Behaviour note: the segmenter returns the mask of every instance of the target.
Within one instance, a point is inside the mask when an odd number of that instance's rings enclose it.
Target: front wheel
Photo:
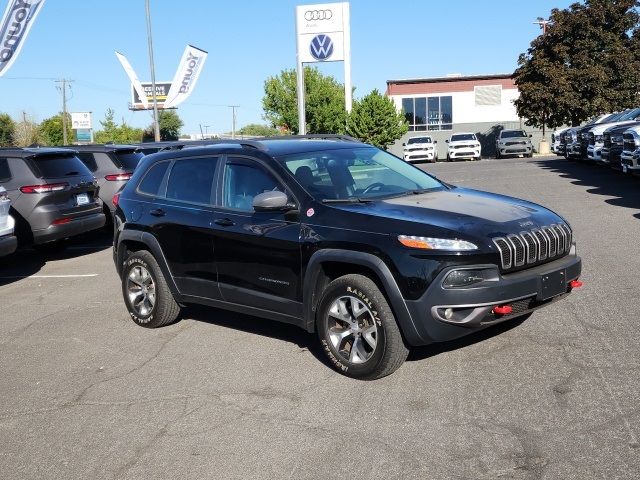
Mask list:
[[[176,302],[154,257],[150,252],[142,250],[135,252],[128,257],[124,263],[122,277],[122,290],[125,303],[131,317],[137,325],[149,328],[157,328],[174,322],[179,317],[180,307]]]
[[[325,353],[332,364],[339,372],[347,376],[364,380],[373,380],[389,375],[399,368],[407,358],[409,351],[405,345],[394,316],[384,296],[370,278],[355,274],[349,274],[332,281],[326,288],[319,306],[317,320],[318,334]]]

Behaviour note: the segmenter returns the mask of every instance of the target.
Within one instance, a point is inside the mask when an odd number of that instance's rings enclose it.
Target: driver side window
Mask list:
[[[253,212],[253,200],[255,196],[264,192],[277,190],[284,191],[276,179],[267,171],[259,165],[246,159],[238,159],[230,158],[225,165],[223,181],[223,207],[250,212]]]

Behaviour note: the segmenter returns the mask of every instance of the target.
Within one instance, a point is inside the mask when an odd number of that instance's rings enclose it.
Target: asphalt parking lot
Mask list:
[[[157,330],[139,328],[129,319],[124,307],[107,234],[78,239],[64,255],[49,258],[25,251],[0,261],[0,477],[8,479],[278,478],[563,479],[627,479],[640,477],[640,307],[638,286],[640,223],[640,179],[625,177],[607,169],[550,158],[431,164],[421,167],[450,183],[523,197],[554,209],[571,222],[584,264],[584,288],[522,322],[512,322],[453,343],[417,349],[397,373],[376,382],[360,382],[338,375],[325,363],[314,337],[296,328],[218,310],[188,309],[179,323]]]

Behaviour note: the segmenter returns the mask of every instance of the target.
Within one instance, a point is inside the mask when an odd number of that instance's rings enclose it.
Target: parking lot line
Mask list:
[[[40,279],[45,278],[80,278],[95,277],[100,274],[76,274],[74,275],[32,275],[24,276],[26,275],[19,276],[21,275],[13,276],[1,276],[0,279],[15,279],[36,278]]]

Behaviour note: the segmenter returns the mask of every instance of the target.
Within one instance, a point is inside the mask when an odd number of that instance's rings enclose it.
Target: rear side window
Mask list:
[[[38,155],[31,160],[35,165],[42,178],[61,178],[69,176],[86,175],[91,175],[89,169],[75,156],[45,155]]]
[[[6,158],[0,158],[0,183],[8,182],[11,178],[11,173],[9,167],[8,162]]]
[[[115,155],[117,159],[117,162],[123,169],[131,171],[135,170],[139,162],[144,156],[144,154],[140,152],[130,151],[116,151]]]
[[[163,162],[157,163],[150,168],[140,183],[138,189],[140,192],[155,196],[157,196],[160,187],[170,162],[167,161]]]
[[[77,156],[82,162],[91,172],[95,172],[97,169],[97,165],[93,153],[85,152],[79,152]]]
[[[217,158],[206,157],[204,158],[194,158],[175,161],[171,171],[167,186],[167,191],[166,198],[188,202],[204,204],[210,204],[211,200],[212,188]]]

